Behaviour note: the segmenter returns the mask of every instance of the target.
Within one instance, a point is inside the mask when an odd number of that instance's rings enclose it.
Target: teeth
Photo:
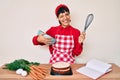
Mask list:
[[[69,21],[65,21],[63,22],[67,22]]]

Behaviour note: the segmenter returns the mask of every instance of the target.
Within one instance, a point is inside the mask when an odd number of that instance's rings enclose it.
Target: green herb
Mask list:
[[[23,68],[21,69],[28,71],[26,72],[30,72],[30,66],[33,65],[39,65],[41,63],[35,62],[30,62],[24,59],[19,59],[17,60],[16,60],[12,62],[5,65],[7,69],[15,71],[18,69]]]

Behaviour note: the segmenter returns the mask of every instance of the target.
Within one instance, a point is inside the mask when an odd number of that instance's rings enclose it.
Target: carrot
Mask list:
[[[33,75],[30,71],[29,75],[34,79],[37,80],[37,79],[36,75]]]
[[[37,66],[32,66],[32,68],[43,74],[46,74],[47,72],[48,71],[42,68],[40,68]]]
[[[47,74],[47,72],[42,70],[40,70],[42,74]]]
[[[43,79],[45,76],[43,74],[38,72],[37,75],[41,76]]]
[[[47,71],[43,68],[39,68],[39,66],[31,65],[33,66],[30,66],[31,71],[30,69],[30,75],[33,79],[38,80],[43,80],[47,73]]]
[[[38,77],[42,79],[42,80],[46,77],[40,73],[37,73]]]
[[[32,78],[36,80],[37,80],[37,75],[35,73],[31,72],[29,73]]]
[[[37,67],[44,70],[46,70],[48,69],[40,66]]]
[[[42,71],[36,67],[32,66],[32,68],[36,71],[40,73],[42,73]]]
[[[37,74],[36,73],[33,68],[29,68],[31,69],[30,74],[30,75],[33,79],[38,80],[39,78]]]
[[[35,72],[30,72],[30,75],[33,79],[38,80],[43,80],[43,78],[37,74],[33,73]]]
[[[42,67],[38,66],[38,68],[42,70],[43,72],[47,73],[47,68]]]
[[[38,71],[41,70],[36,66],[31,66],[32,68]]]

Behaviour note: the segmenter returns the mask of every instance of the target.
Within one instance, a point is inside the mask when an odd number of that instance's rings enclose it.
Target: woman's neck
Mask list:
[[[71,25],[60,25],[64,28],[66,28]]]

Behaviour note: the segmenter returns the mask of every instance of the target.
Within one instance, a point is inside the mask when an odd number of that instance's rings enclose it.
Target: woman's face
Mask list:
[[[58,19],[63,27],[65,28],[66,27],[70,24],[71,20],[70,21],[70,16],[69,12],[63,12],[65,13],[60,13],[58,17]]]

